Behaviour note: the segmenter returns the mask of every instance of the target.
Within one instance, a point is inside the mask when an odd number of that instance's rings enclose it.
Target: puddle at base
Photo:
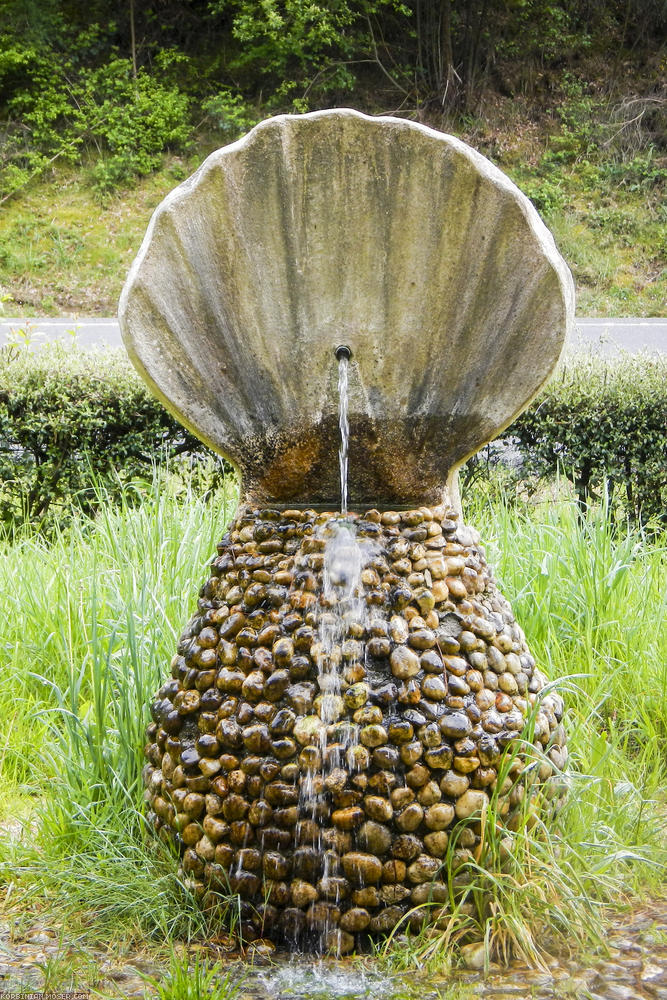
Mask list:
[[[283,997],[298,1000],[324,1000],[330,998],[340,1000],[351,998],[388,998],[392,996],[390,985],[385,978],[348,964],[322,960],[316,961],[293,958],[283,964],[258,972],[246,989],[253,997],[275,1000]]]
[[[246,971],[238,1000],[440,1000],[446,996],[452,985],[451,981],[438,988],[435,983],[426,983],[422,977],[404,973],[391,975],[384,973],[378,968],[373,969],[360,963],[331,959],[311,959],[291,955],[282,961],[278,958],[269,966]]]

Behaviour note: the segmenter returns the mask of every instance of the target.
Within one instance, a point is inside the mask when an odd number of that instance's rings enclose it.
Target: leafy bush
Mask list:
[[[99,493],[97,489],[102,484],[111,496],[119,496],[122,484],[136,477],[150,478],[155,461],[186,456],[196,472],[212,454],[152,397],[121,351],[87,352],[55,344],[33,352],[26,347],[6,347],[0,350],[0,522],[11,530],[24,522],[48,525],[77,506],[89,512],[95,509]]]
[[[542,179],[528,178],[521,183],[521,187],[524,193],[530,199],[541,214],[548,217],[562,210],[566,203],[566,197],[560,181],[555,181],[548,178]]]
[[[83,67],[45,48],[39,49],[8,46],[0,59],[0,83],[10,84],[5,106],[7,118],[0,157],[0,192],[8,196],[56,160],[72,163],[81,162],[82,154],[94,150],[100,158],[92,173],[92,181],[97,190],[104,193],[139,176],[145,176],[158,167],[165,150],[183,151],[192,137],[188,97],[175,86],[167,85],[143,68],[134,75],[131,59],[113,57],[101,66]],[[11,83],[20,68],[26,77]]]
[[[238,136],[242,135],[254,127],[258,119],[250,113],[243,99],[238,93],[234,93],[228,88],[223,88],[214,95],[202,101],[202,107],[213,130],[221,135],[227,140],[231,141]]]
[[[507,432],[522,455],[525,470],[542,475],[555,475],[560,469],[573,483],[582,506],[608,492],[610,500],[618,499],[632,520],[666,519],[667,481],[667,360],[662,356],[623,355],[608,361],[593,355],[584,355],[565,363],[534,404],[517,419]]]
[[[158,167],[164,150],[184,150],[188,144],[191,130],[188,115],[188,98],[176,88],[166,87],[142,69],[133,80],[130,60],[114,59],[99,69],[84,74],[82,82],[82,110],[75,123],[88,143],[97,142],[106,154],[94,169],[95,186],[101,191],[112,189],[136,176],[145,176]]]
[[[308,111],[313,103],[325,106],[353,90],[357,80],[351,63],[368,57],[370,46],[367,36],[371,17],[390,15],[396,5],[395,0],[340,0],[334,4],[316,4],[303,0],[288,0],[282,3],[271,0],[259,4],[251,0],[210,0],[211,15],[231,19],[231,44],[234,50],[229,67],[247,91],[256,91],[258,83],[268,110]]]

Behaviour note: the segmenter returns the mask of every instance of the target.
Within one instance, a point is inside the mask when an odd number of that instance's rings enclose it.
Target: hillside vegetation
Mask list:
[[[489,156],[525,190],[550,225],[577,281],[581,315],[661,315],[667,298],[667,91],[665,87],[667,11],[662,0],[483,0],[320,0],[153,0],[144,4],[95,0],[83,5],[65,0],[0,0],[0,292],[7,314],[112,314],[122,282],[154,206],[212,150],[231,141],[267,115],[339,106],[407,116],[461,136]]]

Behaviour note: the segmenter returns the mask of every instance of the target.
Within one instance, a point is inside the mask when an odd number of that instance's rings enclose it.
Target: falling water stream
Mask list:
[[[347,495],[349,427],[348,412],[348,380],[349,350],[340,347],[337,352],[339,367],[338,385],[339,401],[339,418],[340,438],[339,457],[341,492],[341,513],[344,518],[347,514]]]
[[[365,633],[368,615],[361,574],[374,552],[372,542],[357,539],[355,519],[347,514],[347,485],[349,432],[348,413],[348,374],[349,352],[348,348],[339,348],[336,353],[339,365],[338,391],[339,401],[341,504],[341,515],[328,521],[318,530],[324,543],[323,576],[317,647],[312,649],[317,665],[319,694],[317,704],[319,723],[316,746],[312,747],[312,765],[301,780],[299,800],[301,814],[315,823],[328,809],[327,799],[333,796],[339,782],[345,780],[344,765],[353,772],[355,749],[358,745],[359,727],[350,721],[340,719],[345,713],[342,684],[344,671],[363,663],[365,656]],[[318,832],[313,846],[322,859],[321,886],[337,876],[337,854]],[[334,928],[325,917],[320,924],[319,951],[327,950],[331,943],[327,938]],[[339,902],[335,892],[326,891],[324,895],[334,903]],[[302,837],[303,822],[297,826],[297,842]]]

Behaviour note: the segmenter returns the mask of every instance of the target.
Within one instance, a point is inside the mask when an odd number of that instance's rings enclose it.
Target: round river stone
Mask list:
[[[184,877],[204,907],[216,909],[230,892],[238,895],[239,931],[245,941],[263,939],[346,954],[407,920],[411,927],[434,917],[433,900],[449,899],[448,871],[457,870],[452,891],[467,892],[464,867],[480,844],[491,797],[499,790],[497,809],[511,831],[514,813],[532,802],[552,812],[562,800],[567,756],[560,695],[543,692],[545,682],[506,601],[498,591],[475,532],[459,525],[456,511],[446,506],[346,516],[306,509],[266,510],[243,507],[220,544],[191,620],[180,639],[168,679],[156,695],[151,710],[144,775],[150,820],[161,838],[171,840],[180,855]],[[327,545],[338,531],[345,531],[345,555],[330,561]],[[501,761],[510,754],[502,788],[497,789]],[[356,571],[356,591],[340,600]],[[531,767],[526,769],[526,744],[530,740]]]

